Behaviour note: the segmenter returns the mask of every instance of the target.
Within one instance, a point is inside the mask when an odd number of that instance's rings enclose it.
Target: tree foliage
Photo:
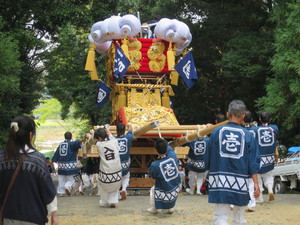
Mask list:
[[[60,1],[40,0],[13,0],[9,1],[1,1],[0,14],[2,16],[0,29],[1,35],[1,46],[3,49],[1,57],[6,64],[1,66],[1,82],[3,82],[2,91],[10,89],[9,93],[5,93],[10,97],[0,99],[1,113],[1,118],[4,122],[0,129],[0,135],[2,140],[6,139],[8,124],[16,115],[26,114],[28,115],[32,114],[32,110],[39,104],[39,99],[45,91],[44,88],[44,79],[43,77],[45,69],[43,62],[48,56],[48,52],[51,47],[48,42],[56,38],[59,30],[67,21],[80,22],[86,8],[85,1],[70,1],[64,0]],[[5,141],[0,141],[1,147]],[[8,59],[13,59],[13,61],[7,62]]]
[[[0,124],[0,143],[4,143],[7,136],[6,132],[11,118],[17,115],[20,110],[19,106],[20,102],[19,100],[22,94],[20,90],[20,79],[19,75],[21,71],[22,63],[19,59],[18,45],[17,41],[13,39],[12,35],[8,32],[0,32],[0,53],[0,72],[1,76],[0,83],[0,113],[1,117]],[[2,27],[4,22],[0,18],[0,28]]]
[[[61,104],[61,117],[66,118],[71,114],[79,121],[89,120],[88,126],[110,122],[111,107],[108,102],[100,111],[95,104],[98,82],[91,81],[84,67],[89,44],[87,38],[92,24],[114,15],[140,12],[142,22],[164,17],[181,20],[189,26],[193,36],[191,46],[199,78],[198,83],[188,90],[181,78],[178,86],[174,86],[175,96],[171,98],[176,116],[181,124],[193,124],[213,122],[215,114],[226,112],[228,103],[233,99],[242,99],[254,114],[262,110],[268,110],[274,113],[274,118],[282,132],[281,138],[286,143],[295,143],[300,140],[299,131],[299,77],[300,70],[299,55],[299,6],[300,0],[216,0],[109,0],[105,1],[81,0],[67,1],[34,0],[3,1],[0,10],[3,19],[0,23],[1,48],[0,72],[1,76],[0,105],[1,123],[0,137],[4,140],[6,127],[13,117],[20,114],[30,114],[39,103],[40,98],[45,99],[55,97]],[[106,81],[105,57],[98,54],[96,59],[98,74],[102,80]]]
[[[60,102],[56,99],[54,98],[50,98],[52,99],[47,99],[41,100],[40,105],[40,106],[33,110],[33,114],[37,117],[37,120],[36,121],[40,124],[44,123],[49,119],[61,119],[60,115],[61,111],[61,106]]]
[[[233,99],[243,99],[251,112],[256,112],[255,104],[255,100],[264,94],[264,84],[267,77],[271,75],[269,59],[272,55],[272,23],[268,22],[269,16],[269,9],[264,1],[191,1],[185,1],[180,16],[188,23],[193,35],[192,47],[199,78],[198,84],[189,90],[182,86],[175,88],[175,92],[181,94],[174,99],[175,111],[179,116],[181,123],[199,123],[213,122],[215,113],[225,113],[229,102]],[[188,112],[186,109],[188,104],[190,106]]]
[[[274,76],[269,78],[266,87],[267,94],[261,97],[258,102],[258,105],[261,109],[270,111],[273,113],[275,121],[281,129],[281,137],[285,144],[290,145],[299,145],[300,137],[300,121],[299,117],[300,111],[300,44],[300,0],[292,0],[290,1],[278,1],[271,18],[276,24],[274,32],[275,40],[274,44],[275,48],[275,53],[271,60]]]

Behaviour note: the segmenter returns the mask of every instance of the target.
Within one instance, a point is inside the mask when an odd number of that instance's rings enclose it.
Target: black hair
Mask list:
[[[244,115],[247,109],[246,106],[243,101],[239,100],[234,100],[232,101],[231,101],[228,108],[228,112],[230,117],[233,116],[237,117],[239,118],[243,116],[243,113]]]
[[[251,123],[253,119],[252,114],[251,112],[247,110],[245,113],[244,122],[247,123]]]
[[[117,124],[116,128],[117,126],[117,136],[121,136],[124,135],[126,127],[124,123],[120,122],[122,123]]]
[[[270,123],[272,118],[271,113],[267,111],[263,111],[265,112],[261,112],[260,117],[261,122],[264,123]]]
[[[101,128],[97,129],[94,133],[94,138],[98,139],[100,137],[103,139],[101,140],[109,139],[107,134],[105,128]]]
[[[215,117],[216,123],[220,123],[225,121],[226,119],[224,114],[219,113],[219,115],[218,113]]]
[[[156,148],[157,152],[161,154],[165,154],[168,146],[168,143],[165,139],[159,138],[155,140],[154,143],[154,147]]]
[[[9,131],[9,135],[8,140],[4,149],[5,158],[8,160],[14,159],[18,159],[20,150],[25,154],[26,154],[25,150],[25,145],[27,145],[30,149],[34,149],[35,151],[35,148],[31,142],[31,138],[30,133],[32,133],[32,139],[36,134],[36,126],[34,121],[31,117],[27,116],[18,116],[12,120]]]
[[[64,135],[65,139],[67,140],[71,140],[72,138],[72,133],[70,132],[66,132]]]

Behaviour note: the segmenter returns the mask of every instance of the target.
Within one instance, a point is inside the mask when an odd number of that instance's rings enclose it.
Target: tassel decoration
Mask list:
[[[169,69],[169,71],[174,70],[175,60],[175,53],[172,48],[172,42],[170,42],[169,45],[167,53],[168,71]]]
[[[90,72],[91,80],[97,80],[98,81],[99,80],[97,72],[96,66],[94,63],[94,69],[91,71]]]
[[[96,45],[92,43],[91,43],[89,47],[89,49],[86,62],[85,69],[87,71],[92,71],[96,69],[95,62],[95,53]]]
[[[122,41],[122,43],[121,48],[124,53],[129,60],[130,60],[129,54],[129,50],[128,45],[129,42],[127,37],[125,37]]]
[[[178,85],[178,81],[179,75],[177,71],[176,70],[172,70],[170,74],[170,76],[171,84],[177,86]]]

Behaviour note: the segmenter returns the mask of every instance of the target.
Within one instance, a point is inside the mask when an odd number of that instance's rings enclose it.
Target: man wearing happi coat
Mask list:
[[[66,140],[61,143],[60,143],[55,152],[52,158],[52,161],[58,163],[58,185],[57,192],[60,196],[61,195],[67,194],[69,197],[72,193],[72,185],[73,185],[75,181],[74,176],[79,174],[79,170],[77,167],[77,154],[80,147],[81,149],[81,142],[82,142],[88,137],[86,136],[79,140],[72,141],[72,133],[67,131],[64,135],[65,139]]]
[[[120,159],[119,154],[119,147],[117,139],[113,136],[109,130],[105,128],[100,128],[94,132],[94,137],[97,141],[96,144],[99,156],[100,156],[99,179],[100,200],[99,203],[101,207],[109,207],[113,208],[117,206],[118,200],[119,189],[121,185],[122,171]]]
[[[133,139],[132,126],[128,124],[128,131],[125,135],[125,129],[126,127],[124,123],[120,123],[118,124],[117,125],[117,135],[116,139],[118,140],[119,149],[119,153],[121,162],[122,170],[122,189],[120,192],[120,200],[126,200],[127,195],[127,191],[126,190],[129,185],[130,177],[130,171],[129,173],[130,165],[130,147],[132,143]]]
[[[206,173],[205,160],[204,162],[206,151],[207,153],[207,148],[209,140],[209,137],[206,136],[205,138],[199,138],[193,141],[188,143],[188,145],[190,148],[188,155],[187,166],[188,171],[189,169],[189,187],[191,187],[185,191],[189,194],[194,194],[194,189],[195,179],[196,177],[196,194],[201,195],[200,189],[203,183],[203,179],[206,177]]]
[[[157,150],[158,158],[156,161],[152,162],[149,171],[149,176],[155,180],[155,186],[152,187],[150,191],[150,203],[151,207],[147,211],[154,214],[158,213],[158,210],[162,210],[166,213],[171,214],[174,212],[174,208],[180,189],[181,179],[179,175],[178,168],[178,160],[176,155],[172,148],[168,144],[166,140],[159,138],[155,141],[154,146]]]
[[[278,135],[279,137],[279,130],[277,126],[273,124],[270,124],[272,119],[270,112],[262,112],[259,117],[261,125],[257,127],[257,139],[259,147],[261,158],[261,167],[258,173],[258,180],[261,192],[263,191],[263,183],[267,187],[269,195],[269,201],[275,200],[273,190],[273,184],[274,180],[272,172],[274,168],[275,157]],[[262,194],[261,194],[258,201],[263,202]]]
[[[243,127],[241,125],[244,119],[246,108],[245,104],[240,100],[233,100],[229,105],[227,116],[229,123],[214,129],[213,133],[211,134],[208,149],[208,153],[205,161],[209,173],[208,177],[209,197],[208,201],[215,204],[214,215],[214,224],[219,225],[228,225],[228,219],[231,213],[230,205],[234,205],[233,212],[233,224],[246,224],[245,215],[245,210],[249,200],[248,178],[252,178],[254,182],[254,196],[258,197],[260,193],[257,177],[257,173],[259,169],[260,159],[258,145],[252,134]]]

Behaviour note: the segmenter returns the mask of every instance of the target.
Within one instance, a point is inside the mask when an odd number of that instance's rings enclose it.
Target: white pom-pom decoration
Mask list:
[[[139,33],[140,31],[141,33],[141,24],[139,19],[133,15],[132,14],[128,14],[121,17],[121,18],[119,22],[120,30],[122,37],[133,37]]]
[[[121,19],[121,17],[119,16],[111,16],[113,17],[109,18],[107,30],[108,34],[107,35],[109,40],[117,39],[121,39],[122,37],[122,36],[119,24]]]
[[[106,41],[108,42],[100,43],[95,42],[96,47],[96,51],[101,54],[105,55],[109,49],[112,43],[112,41]]]
[[[171,20],[167,18],[164,18],[159,21],[154,30],[155,35],[159,38],[171,42],[171,41],[176,44],[176,47],[180,48],[178,49],[183,49],[187,47],[190,44],[192,37],[188,26],[184,23],[175,19]]]
[[[89,34],[88,39],[90,42],[91,43],[95,43],[95,42],[91,34]]]
[[[177,56],[181,54],[183,52],[184,48],[182,49],[176,47],[175,54]]]
[[[104,21],[98,21],[97,23],[93,24],[93,26],[91,28],[91,33],[92,33],[96,30],[100,30],[101,28],[101,23]]]
[[[105,42],[105,38],[102,33],[101,30],[102,22],[104,21],[100,21],[96,23],[92,26],[91,31],[91,35],[94,41],[97,42]]]
[[[104,38],[101,32],[101,30],[95,30],[92,34],[93,39],[98,42],[103,42],[104,40]]]
[[[176,29],[175,34],[173,40],[173,42],[177,43],[181,43],[187,40],[188,35],[190,32],[189,27],[184,23],[175,19],[171,21],[175,24]]]
[[[181,42],[178,42],[174,45],[177,45],[175,46],[181,49],[183,49],[189,46],[190,43],[192,39],[192,36],[190,32],[186,35],[186,36],[185,40]]]
[[[108,25],[108,24],[110,20],[110,18],[106,19],[101,23],[101,31],[103,38],[104,36],[104,41],[101,41],[101,43],[105,42],[109,40]],[[100,42],[99,40],[98,42]]]
[[[171,21],[170,19],[166,18],[162,18],[155,27],[154,30],[155,35],[159,38],[162,39],[169,41],[171,41],[173,38],[175,34],[175,26]]]

